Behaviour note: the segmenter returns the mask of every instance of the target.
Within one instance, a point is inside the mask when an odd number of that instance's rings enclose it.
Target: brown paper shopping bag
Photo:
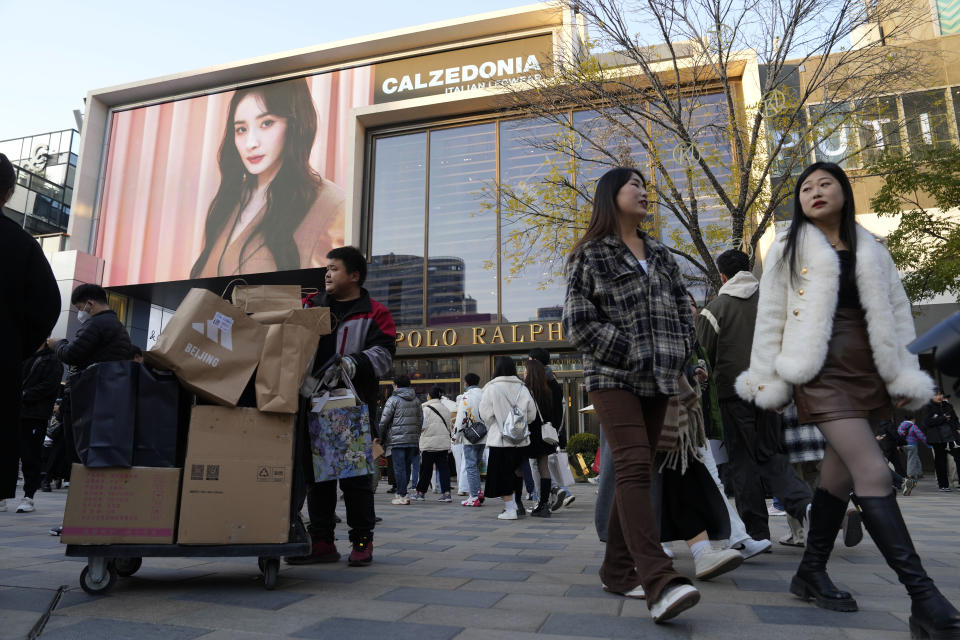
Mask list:
[[[266,327],[247,317],[243,311],[208,290],[195,288],[190,290],[163,331],[154,347],[144,354],[145,362],[159,368],[173,371],[184,385],[204,397],[220,404],[235,406],[258,364],[267,332]]]
[[[267,326],[267,334],[256,375],[255,391],[258,409],[265,412],[296,413],[298,407],[299,389],[316,349],[321,335],[330,334],[330,321],[329,308],[317,308],[255,313],[251,317]]]
[[[269,312],[302,308],[301,289],[299,285],[238,285],[233,288],[232,298],[233,304],[248,314],[260,312]]]

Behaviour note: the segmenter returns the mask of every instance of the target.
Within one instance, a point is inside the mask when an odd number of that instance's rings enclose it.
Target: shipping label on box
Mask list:
[[[178,500],[180,493],[181,469],[137,467],[127,468],[89,468],[74,463],[71,474],[71,483],[66,505],[61,542],[69,544],[170,544],[174,543]]]
[[[294,415],[266,414],[252,408],[234,408],[196,406],[192,413],[181,501],[178,541],[183,544],[279,543],[288,541],[290,500],[292,487],[292,466]]]

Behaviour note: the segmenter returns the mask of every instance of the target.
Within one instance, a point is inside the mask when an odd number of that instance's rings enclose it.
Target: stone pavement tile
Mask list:
[[[505,592],[509,594],[528,594],[562,596],[569,586],[568,584],[523,581],[519,582],[515,581],[479,580],[471,580],[459,588],[465,591],[488,591]]]
[[[212,629],[235,630],[257,633],[272,633],[277,637],[289,635],[309,626],[333,613],[324,608],[318,608],[311,612],[283,610],[277,611],[204,603],[201,608],[186,612],[177,619],[178,624]]]
[[[692,630],[682,617],[663,625],[655,625],[651,619],[641,620],[626,617],[565,613],[551,613],[539,631],[547,633],[570,634],[582,637],[623,638],[689,638]]]
[[[902,640],[910,633],[905,622],[903,629],[898,631],[887,631],[854,629],[842,629],[844,637],[854,640]]]
[[[496,554],[488,553],[481,553],[479,554],[474,554],[466,558],[467,561],[476,562],[509,563],[544,564],[551,561],[554,557],[550,556],[526,555]]]
[[[169,623],[178,624],[182,615],[191,611],[202,609],[205,605],[198,602],[178,602],[172,599],[160,598],[149,595],[141,595],[122,597],[115,595],[91,596],[84,601],[60,606],[65,602],[63,597],[55,610],[57,613],[77,618],[99,618],[132,621],[140,623],[159,624]]]
[[[210,632],[209,629],[194,628],[176,625],[161,625],[115,620],[92,618],[88,618],[67,626],[44,631],[42,635],[43,640],[100,640],[107,638],[114,640],[186,640],[199,637]]]
[[[903,623],[891,614],[873,611],[843,612],[830,611],[814,606],[795,606],[753,605],[753,609],[762,622],[769,624],[833,627],[890,630],[902,629]]]
[[[462,542],[476,540],[479,536],[462,534],[453,534],[439,531],[437,532],[423,532],[414,534],[413,538],[432,539],[443,541],[455,541]]]
[[[522,542],[504,541],[497,544],[497,548],[512,549],[537,550],[549,551],[547,550],[560,551],[568,548],[567,544],[560,543],[540,542],[536,543]]]
[[[468,582],[470,578],[455,576],[457,577],[447,577],[435,575],[428,576],[417,574],[408,574],[396,573],[398,574],[380,575],[376,581],[376,585],[384,587],[383,593],[397,587],[425,587],[450,590],[456,589]]]
[[[452,525],[444,525],[435,527],[433,528],[438,530],[459,531],[464,531],[466,530],[476,532],[487,533],[494,532],[498,530],[496,527],[490,527],[470,526],[466,524],[456,524]],[[377,527],[378,531],[381,527]]]
[[[40,613],[34,611],[24,610],[14,610],[0,609],[0,640],[22,640],[28,636],[40,617]]]
[[[391,601],[426,604],[435,604],[483,608],[491,607],[503,598],[506,594],[501,592],[477,592],[428,588],[404,587],[406,588],[397,589],[377,597],[377,601]]]
[[[581,636],[569,635],[563,635],[544,633],[534,633],[511,630],[469,629],[465,629],[462,633],[456,636],[454,640],[582,640]]]
[[[548,616],[546,611],[510,611],[508,616],[501,611],[480,609],[469,607],[428,604],[415,611],[405,618],[404,622],[413,622],[429,624],[448,625],[458,624],[468,628],[531,631],[536,631]]]
[[[726,604],[716,603],[702,597],[700,602],[693,608],[682,614],[681,619],[691,624],[695,632],[704,628],[712,626],[716,627],[718,622],[728,625],[752,624],[757,625],[761,623],[759,618],[752,608],[746,605]],[[650,615],[646,601],[632,598],[622,598],[623,602],[621,617],[635,617],[649,619]]]
[[[528,571],[493,570],[454,568],[449,568],[440,570],[432,574],[433,576],[485,580],[516,581],[523,581],[528,579],[533,574]]]
[[[562,582],[571,585],[594,585],[599,587],[600,581],[599,576],[595,574],[586,574],[579,572],[554,572],[542,567],[540,570],[535,572],[529,579],[532,582]]]
[[[414,556],[405,554],[395,553],[390,555],[376,555],[374,562],[378,565],[382,564],[391,565],[398,565],[403,566],[411,564],[421,559],[421,556]]]
[[[16,588],[0,588],[0,611],[4,611],[0,616],[0,621],[6,616],[8,611],[25,611],[41,613],[46,611],[56,593],[56,589]]]
[[[590,597],[555,596],[547,595],[519,594],[509,594],[494,606],[494,608],[511,611],[560,611],[568,613],[586,613],[606,615],[619,615],[624,598],[620,597],[613,599],[598,600]]]
[[[221,630],[213,631],[200,637],[201,640],[273,640],[277,637],[275,633],[257,633],[240,631],[232,630]]]
[[[205,587],[198,586],[173,599],[191,602],[192,601],[276,611],[310,596],[281,590],[270,591],[254,585],[235,585],[220,584],[215,586]]]
[[[394,621],[401,620],[424,605],[420,603],[384,601],[372,602],[364,602],[364,606],[357,606],[358,599],[349,597],[342,597],[335,594],[321,594],[293,604],[285,608],[282,613],[306,616],[312,616],[316,619],[347,612],[354,618],[367,620]]]
[[[401,540],[397,541],[384,543],[379,545],[382,548],[405,550],[411,550],[431,552],[444,552],[454,547],[450,545],[440,543],[436,544],[424,543],[417,543]]]
[[[369,567],[355,567],[351,568],[344,565],[321,565],[281,565],[281,570],[278,575],[282,577],[326,582],[351,583],[367,580],[374,577],[375,573],[369,571]],[[320,568],[322,567],[336,567],[334,568]]]
[[[715,621],[711,624],[702,624],[695,626],[691,640],[742,640],[746,638],[768,640],[821,640],[839,638],[843,637],[841,629],[825,630],[821,627],[805,627],[789,625],[737,624],[732,626]],[[905,640],[901,633],[898,640]]]
[[[305,628],[294,634],[294,637],[322,640],[343,640],[347,638],[365,639],[370,638],[388,638],[392,640],[450,640],[463,630],[463,626],[421,624],[401,622],[385,622],[337,617],[328,619]]]
[[[522,537],[541,538],[546,541],[553,540],[573,540],[577,538],[577,534],[565,533],[556,533],[548,535],[538,532],[537,536],[532,536],[530,530],[518,532],[513,534],[514,538]]]

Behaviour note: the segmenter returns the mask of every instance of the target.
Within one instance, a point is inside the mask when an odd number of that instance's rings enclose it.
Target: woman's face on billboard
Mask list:
[[[251,93],[240,100],[234,114],[234,129],[235,145],[247,172],[262,177],[272,178],[281,165],[286,133],[287,119],[267,112],[260,97]]]

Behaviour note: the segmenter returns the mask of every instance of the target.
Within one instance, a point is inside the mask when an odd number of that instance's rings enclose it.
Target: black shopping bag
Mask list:
[[[178,426],[181,422],[180,407],[181,388],[174,373],[154,370],[146,366],[140,365],[137,388],[133,459],[133,466],[144,467],[177,467]]]
[[[111,361],[92,365],[83,371],[71,384],[72,424],[77,451],[81,462],[88,467],[133,467],[137,388],[140,364],[130,361]]]

